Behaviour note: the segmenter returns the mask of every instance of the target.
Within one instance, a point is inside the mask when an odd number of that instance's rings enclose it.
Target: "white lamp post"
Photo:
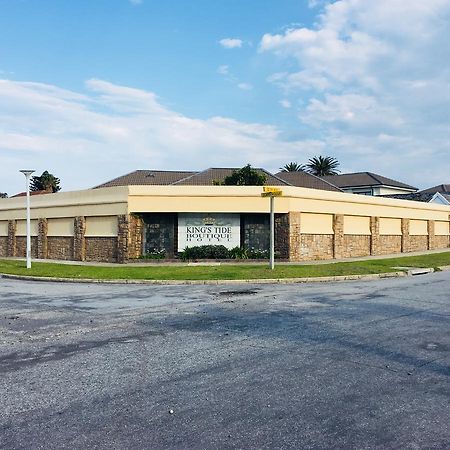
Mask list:
[[[31,240],[30,207],[30,191],[29,186],[30,178],[34,170],[19,170],[24,174],[26,178],[26,265],[27,269],[31,269]]]

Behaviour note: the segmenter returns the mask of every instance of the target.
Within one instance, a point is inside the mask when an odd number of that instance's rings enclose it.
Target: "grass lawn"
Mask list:
[[[119,265],[110,267],[33,262],[31,270],[27,270],[25,261],[11,260],[0,260],[0,273],[46,277],[55,277],[75,279],[80,278],[92,279],[155,280],[223,280],[314,277],[386,273],[399,271],[398,267],[436,267],[450,265],[450,252],[418,256],[404,256],[395,258],[350,262],[333,263],[314,265],[277,265],[273,271],[264,265],[252,265],[226,264],[218,266],[189,266],[152,265],[147,267],[128,265]]]

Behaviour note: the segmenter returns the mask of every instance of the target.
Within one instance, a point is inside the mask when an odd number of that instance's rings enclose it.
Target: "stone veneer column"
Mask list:
[[[275,254],[279,257],[285,259],[289,259],[290,255],[290,251],[289,214],[275,214],[275,244],[274,242],[275,249]]]
[[[16,220],[9,220],[8,223],[8,231],[7,252],[7,256],[13,257],[16,256]]]
[[[371,217],[370,220],[371,242],[370,254],[373,255],[379,255],[380,253],[380,218],[378,217]]]
[[[73,245],[74,251],[74,260],[80,261],[84,261],[86,256],[85,235],[86,225],[86,221],[84,216],[77,216],[74,220],[74,235],[73,239],[74,239]]]
[[[141,256],[143,252],[143,239],[144,221],[142,217],[133,213],[128,216],[128,252],[127,259],[133,259],[137,258]]]
[[[333,255],[335,259],[341,259],[344,254],[344,215],[339,214],[335,214],[333,220],[334,239],[333,250]]]
[[[301,212],[289,212],[288,222],[289,230],[289,261],[301,261]]]
[[[125,263],[128,259],[128,250],[129,236],[130,224],[128,215],[118,215],[118,232],[117,255],[117,263]]]
[[[40,259],[47,259],[48,255],[48,245],[47,241],[48,223],[47,219],[41,217],[38,221],[38,226],[37,249],[37,257]]]
[[[433,220],[428,220],[428,249],[431,250],[436,249],[435,229],[435,221]]]
[[[410,242],[409,227],[410,219],[402,218],[401,221],[402,241],[401,239],[401,251],[404,252],[409,252],[410,246]]]

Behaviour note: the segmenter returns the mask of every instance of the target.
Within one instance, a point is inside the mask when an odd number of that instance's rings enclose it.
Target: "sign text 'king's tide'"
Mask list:
[[[181,251],[188,247],[208,245],[223,245],[229,249],[233,248],[240,245],[240,216],[237,214],[217,214],[195,213],[180,213],[178,217],[178,251]]]

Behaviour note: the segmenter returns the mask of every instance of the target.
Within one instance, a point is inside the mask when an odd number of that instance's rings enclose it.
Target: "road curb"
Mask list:
[[[400,270],[399,272],[393,272],[377,274],[355,275],[332,276],[326,277],[285,278],[263,279],[220,280],[107,280],[79,278],[81,279],[50,277],[26,276],[22,275],[6,274],[0,274],[0,278],[29,281],[50,282],[77,283],[114,284],[155,285],[213,285],[236,284],[280,284],[313,283],[353,281],[361,280],[362,281],[367,281],[386,278],[397,278],[411,275]]]

